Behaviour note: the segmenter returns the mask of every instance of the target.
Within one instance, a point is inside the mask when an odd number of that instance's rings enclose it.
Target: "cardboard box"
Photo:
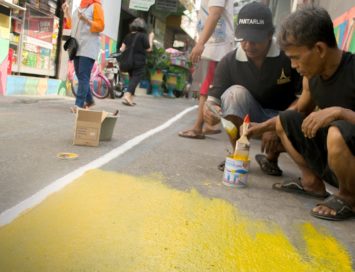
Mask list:
[[[103,121],[101,125],[100,136],[100,141],[110,141],[112,138],[113,133],[115,125],[117,120],[117,116],[107,115]]]
[[[114,128],[118,116],[110,116],[108,112],[77,109],[76,119],[74,133],[74,139],[73,144],[76,145],[94,146],[98,146],[100,140],[111,140]]]

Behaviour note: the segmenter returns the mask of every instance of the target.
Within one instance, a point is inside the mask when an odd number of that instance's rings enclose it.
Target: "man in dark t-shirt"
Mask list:
[[[318,218],[330,220],[342,220],[355,217],[355,91],[355,55],[341,50],[337,46],[332,21],[327,11],[319,7],[306,6],[289,16],[282,26],[279,35],[279,43],[291,60],[292,65],[304,77],[302,94],[297,103],[295,110],[282,112],[276,120],[276,126],[277,132],[286,150],[299,167],[302,173],[302,177],[288,180],[281,183],[274,183],[273,188],[282,191],[301,194],[319,198],[327,198],[312,209],[311,214]],[[326,190],[324,181],[338,187],[339,191],[330,197]],[[256,132],[256,126],[249,131],[250,135]]]
[[[207,101],[204,112],[204,117],[207,124],[214,125],[219,121],[218,116],[214,116],[211,106],[217,111],[221,111],[224,117],[232,122],[239,128],[245,115],[249,114],[251,122],[263,122],[275,116],[281,111],[289,107],[296,99],[296,94],[301,88],[301,78],[295,69],[292,69],[290,60],[280,48],[273,37],[274,29],[271,12],[268,7],[260,3],[254,2],[243,7],[239,13],[236,37],[242,40],[239,47],[226,55],[217,66],[213,82],[213,86],[209,89]],[[265,132],[262,136],[262,149],[267,155],[261,154],[256,155],[256,159],[262,169],[266,174],[280,176],[282,172],[277,163],[278,158],[282,147],[275,131],[271,132]],[[233,148],[239,135],[229,137]],[[218,169],[223,170],[223,162]]]

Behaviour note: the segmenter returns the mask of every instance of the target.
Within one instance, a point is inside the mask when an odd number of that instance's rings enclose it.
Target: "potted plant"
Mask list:
[[[148,54],[147,61],[147,66],[150,74],[150,78],[153,89],[153,95],[154,93],[154,89],[156,92],[158,87],[160,92],[160,87],[163,81],[164,74],[167,69],[168,69],[170,64],[170,60],[169,55],[165,52],[164,48],[158,48],[154,45],[153,48],[152,52]]]

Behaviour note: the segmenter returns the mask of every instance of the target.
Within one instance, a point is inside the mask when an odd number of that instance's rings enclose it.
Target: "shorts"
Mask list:
[[[215,69],[217,65],[218,62],[210,60],[205,59],[201,59],[193,75],[193,80],[191,88],[193,91],[198,90],[199,90],[200,95],[202,95],[207,96],[208,92],[209,89],[213,82],[214,75]]]
[[[339,183],[335,175],[330,169],[328,165],[327,141],[328,129],[331,126],[336,126],[340,131],[346,143],[353,155],[355,155],[355,126],[343,120],[333,121],[330,126],[321,128],[317,132],[315,137],[311,139],[305,138],[301,129],[301,125],[306,115],[295,111],[285,111],[280,113],[280,118],[282,126],[288,138],[291,142],[294,148],[302,155],[310,169],[314,171],[321,179],[334,186],[339,187]]]
[[[267,109],[263,108],[260,104],[250,93],[245,87],[238,85],[233,85],[226,90],[223,94],[221,98],[222,104],[222,111],[224,117],[230,115],[236,116],[242,119],[248,114],[250,118],[251,122],[263,122],[279,114],[279,110]]]
[[[216,67],[218,62],[210,60],[208,63],[208,66],[207,73],[201,86],[200,91],[200,95],[208,96],[208,91],[213,82],[215,70]]]

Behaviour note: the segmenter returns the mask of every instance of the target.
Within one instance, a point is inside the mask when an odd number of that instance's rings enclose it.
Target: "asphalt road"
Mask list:
[[[0,215],[62,177],[91,162],[140,135],[160,126],[181,112],[197,104],[196,100],[180,98],[176,99],[158,98],[142,95],[136,98],[137,107],[124,107],[119,100],[98,100],[95,109],[108,111],[121,110],[111,142],[101,142],[98,147],[72,146],[75,115],[68,110],[73,103],[73,98],[53,97],[0,97]],[[226,200],[244,214],[254,220],[260,220],[280,226],[294,244],[298,245],[302,243],[296,226],[305,223],[309,223],[320,229],[324,229],[345,247],[351,256],[354,269],[355,247],[355,220],[344,222],[330,222],[312,218],[309,214],[310,209],[318,202],[314,199],[275,191],[271,189],[273,182],[281,181],[283,177],[277,178],[264,175],[252,159],[248,188],[238,189],[222,186],[222,173],[216,167],[227,155],[229,147],[225,133],[209,136],[204,140],[194,140],[178,137],[177,133],[181,130],[191,127],[196,115],[196,110],[192,110],[167,128],[147,138],[124,153],[115,157],[100,168],[107,171],[113,171],[136,176],[159,175],[167,185],[178,190],[187,191],[194,189],[207,198],[217,198]],[[280,167],[284,170],[284,176],[298,176],[298,171],[288,156],[281,155]],[[71,152],[79,154],[79,158],[75,160],[61,160],[55,156],[60,152]],[[259,141],[252,141],[252,158],[259,150]]]

